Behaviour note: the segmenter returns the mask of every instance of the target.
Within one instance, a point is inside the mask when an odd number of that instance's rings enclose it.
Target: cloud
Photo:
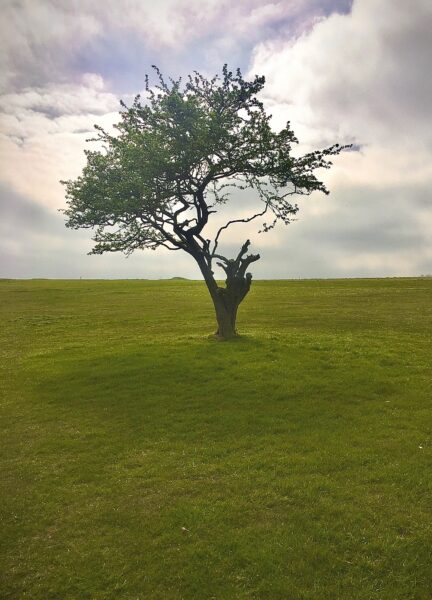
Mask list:
[[[145,254],[139,252],[128,258],[119,254],[111,254],[100,256],[87,256],[91,246],[89,231],[76,231],[65,228],[63,216],[35,203],[31,198],[17,192],[6,185],[0,183],[0,277],[13,278],[30,278],[34,277],[55,278],[137,278],[156,278],[183,275],[199,278],[198,272],[189,256],[185,254],[174,259],[172,253],[163,249],[158,251],[157,260],[154,260],[155,254],[149,252]]]
[[[366,144],[373,142],[402,145],[407,143],[432,149],[432,122],[428,117],[432,95],[432,79],[427,77],[432,47],[430,32],[432,28],[432,4],[427,0],[415,0],[409,4],[401,0],[356,0],[349,15],[334,14],[316,24],[311,32],[307,32],[297,40],[286,42],[280,40],[263,42],[255,49],[251,72],[264,73],[267,79],[266,96],[279,115],[286,108],[303,131],[311,138],[314,130],[320,135],[337,135],[340,139]]]
[[[250,225],[248,232],[239,227],[224,238],[223,250],[234,256],[242,238],[250,237],[252,244],[251,250],[260,252],[261,260],[253,265],[253,273],[257,278],[336,277],[356,276],[361,277],[394,276],[411,276],[432,272],[432,214],[430,210],[429,188],[420,184],[385,188],[364,183],[364,185],[336,186],[330,196],[314,194],[299,200],[300,210],[298,219],[288,226],[278,225],[274,231],[266,234],[256,234],[258,227]]]
[[[21,193],[46,206],[57,208],[63,205],[64,191],[58,180],[77,177],[84,165],[85,158],[82,150],[87,146],[86,139],[93,136],[95,123],[108,128],[118,120],[119,99],[105,89],[101,76],[85,73],[78,84],[50,84],[45,87],[27,88],[20,93],[3,94],[0,98],[1,105],[0,120],[0,178]]]
[[[105,114],[119,108],[118,99],[111,93],[104,90],[104,80],[98,75],[90,73],[84,73],[81,84],[50,84],[44,87],[38,87],[26,88],[19,93],[6,94],[2,95],[2,112],[15,114],[20,113],[25,116],[25,111],[40,113],[53,118],[64,115],[97,114]]]
[[[1,79],[2,89],[9,89],[23,86],[36,85],[59,78],[69,59],[78,49],[83,40],[90,39],[101,34],[102,25],[92,13],[75,11],[71,3],[59,2],[23,0],[21,3],[14,0],[5,0],[2,4],[2,16],[0,31],[2,52],[0,62]]]
[[[174,68],[172,75],[184,74],[185,68],[219,69],[224,62],[233,61],[233,66],[246,66],[251,48],[262,39],[302,31],[316,20],[336,10],[347,11],[352,0],[283,0],[279,1],[243,0],[234,3],[229,0],[163,0],[153,3],[138,0],[107,0],[103,2],[83,0],[55,0],[21,1],[5,0],[2,5],[2,17],[0,66],[3,89],[17,89],[69,81],[84,71],[98,72],[105,78],[122,85],[122,92],[141,86],[144,73],[154,61],[161,67]]]
[[[96,123],[108,128],[118,119],[118,99],[142,88],[144,73],[154,61],[173,77],[197,69],[212,75],[226,60],[233,66],[250,66],[250,74],[266,74],[267,82],[263,99],[273,114],[276,129],[290,118],[304,150],[338,142],[354,142],[356,150],[337,157],[333,169],[321,175],[332,192],[330,198],[318,195],[298,200],[301,208],[297,223],[258,236],[259,223],[235,227],[223,236],[223,249],[234,255],[246,237],[251,237],[254,251],[263,255],[252,271],[258,277],[292,277],[410,275],[432,272],[431,156],[432,150],[432,123],[428,115],[432,99],[432,80],[427,76],[432,49],[429,32],[432,28],[432,6],[428,0],[407,3],[400,0],[355,0],[351,10],[351,0],[216,1],[164,0],[152,4],[136,0],[93,2],[6,0],[2,4],[3,30],[0,43],[4,92],[0,98],[0,178],[2,275],[7,276],[154,277],[180,275],[199,278],[199,273],[189,257],[163,251],[139,253],[126,260],[122,255],[85,256],[91,246],[90,233],[67,230],[57,209],[64,206],[64,190],[58,180],[78,177],[85,161],[83,151]],[[236,197],[227,212],[230,218],[243,216],[243,201]],[[215,221],[213,231],[223,222]]]
[[[21,193],[46,206],[57,208],[64,204],[64,192],[58,180],[77,177],[84,164],[83,149],[89,145],[84,141],[92,135],[94,122],[108,128],[118,119],[119,97],[99,72],[82,71],[83,66],[94,66],[112,76],[115,71],[129,71],[136,85],[143,85],[142,48],[149,46],[176,54],[198,42],[202,45],[199,52],[193,52],[194,61],[209,46],[220,60],[224,44],[249,45],[264,35],[269,35],[289,23],[291,28],[303,26],[322,14],[349,5],[346,0],[331,2],[296,0],[289,2],[262,2],[258,0],[249,0],[233,4],[227,0],[206,2],[163,0],[151,6],[138,0],[96,2],[59,0],[54,3],[47,0],[15,2],[6,0],[3,12],[3,52],[4,71],[9,90],[0,96],[0,178]],[[125,65],[115,57],[119,46],[127,53]],[[139,68],[133,60],[139,60]]]
[[[430,31],[432,27],[432,4],[423,0],[407,3],[397,0],[356,0],[349,15],[334,14],[316,23],[312,30],[295,40],[262,42],[255,50],[250,73],[265,73],[267,82],[263,99],[274,115],[275,127],[281,127],[289,118],[305,150],[338,142],[355,142],[357,151],[336,157],[333,169],[322,175],[333,196],[319,205],[314,202],[299,215],[300,223],[293,236],[301,249],[306,242],[323,248],[331,258],[331,266],[325,269],[327,273],[360,275],[413,274],[432,269],[431,236],[429,227],[432,222],[432,204],[428,190],[432,187],[432,123],[426,114],[432,102],[432,81],[426,75],[432,50]]]

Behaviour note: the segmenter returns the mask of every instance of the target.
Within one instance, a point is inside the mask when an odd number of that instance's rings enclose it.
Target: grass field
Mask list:
[[[242,339],[224,344],[206,338],[214,329],[212,308],[201,281],[0,281],[2,431],[1,598],[38,599],[142,599],[431,600],[432,587],[432,279],[407,279],[255,282],[238,316]]]

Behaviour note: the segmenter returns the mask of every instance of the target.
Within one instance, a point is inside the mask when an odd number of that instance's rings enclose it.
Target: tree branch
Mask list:
[[[269,205],[267,201],[265,208],[262,212],[256,214],[248,218],[240,219],[236,219],[228,221],[225,225],[220,228],[217,233],[214,241],[214,245],[213,250],[211,256],[215,256],[215,253],[217,248],[220,235],[222,231],[226,229],[231,225],[237,223],[247,223],[253,220],[258,217],[263,216],[267,212]]]

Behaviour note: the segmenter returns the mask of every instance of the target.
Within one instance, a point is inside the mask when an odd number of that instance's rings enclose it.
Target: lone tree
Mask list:
[[[264,86],[264,77],[256,76],[253,81],[246,81],[238,69],[234,74],[224,65],[221,76],[208,79],[197,72],[183,84],[181,79],[166,81],[157,67],[158,84],[152,88],[146,76],[146,101],[138,95],[130,108],[121,102],[120,120],[114,136],[97,126],[95,139],[103,143],[102,151],[86,151],[87,163],[81,176],[74,181],[65,181],[67,193],[66,225],[71,228],[94,228],[94,247],[91,253],[118,252],[129,254],[138,249],[165,247],[172,251],[183,250],[195,259],[204,278],[215,308],[217,323],[216,337],[229,340],[237,335],[236,320],[238,307],[249,291],[252,277],[247,268],[260,258],[259,254],[247,254],[250,240],[244,242],[235,258],[227,258],[218,251],[221,235],[234,223],[246,223],[269,214],[270,221],[262,223],[261,231],[268,232],[279,221],[288,224],[299,208],[289,200],[294,195],[308,195],[317,190],[328,194],[326,187],[315,175],[315,169],[330,167],[329,156],[337,154],[344,148],[338,144],[297,157],[292,156],[292,146],[298,142],[288,122],[280,132],[274,132],[270,126],[270,118],[257,96]],[[226,203],[235,188],[253,190],[261,208],[248,216],[229,220],[219,228],[212,241],[205,236],[210,216]],[[226,272],[226,286],[220,288],[214,276],[214,262]]]

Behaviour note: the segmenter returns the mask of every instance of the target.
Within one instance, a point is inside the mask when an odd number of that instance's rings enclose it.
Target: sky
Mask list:
[[[84,152],[94,124],[109,127],[118,120],[119,99],[127,101],[144,88],[144,78],[154,64],[173,79],[197,70],[209,77],[221,71],[222,64],[241,68],[245,76],[265,75],[267,81],[261,97],[277,131],[289,119],[304,151],[337,143],[353,143],[353,150],[335,158],[332,170],[319,173],[331,193],[329,197],[319,193],[297,199],[300,209],[295,222],[258,235],[259,224],[234,227],[224,237],[225,251],[234,254],[248,236],[252,242],[251,251],[261,253],[261,260],[253,265],[254,278],[277,278],[414,276],[432,274],[432,76],[432,4],[431,0],[157,0],[1,0],[0,37],[0,278],[160,278],[176,276],[200,278],[192,257],[166,251],[138,251],[128,258],[118,253],[90,257],[91,232],[66,229],[60,209],[65,207],[64,189],[58,181],[77,178],[85,163]],[[224,215],[236,215],[248,205],[233,198]]]

